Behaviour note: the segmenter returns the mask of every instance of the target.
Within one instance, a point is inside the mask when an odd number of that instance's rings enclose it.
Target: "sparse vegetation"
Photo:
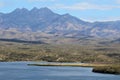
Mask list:
[[[41,61],[58,62],[74,62],[91,63],[119,63],[120,61],[120,48],[119,50],[120,45],[117,45],[116,47],[113,45],[109,46],[101,46],[87,45],[83,46],[79,45],[65,44],[57,45],[59,44],[34,44],[22,43],[8,42],[0,41],[0,61]]]
[[[113,65],[101,66],[94,67],[93,72],[103,73],[116,74],[120,74],[120,63],[119,65],[117,64],[118,65]]]

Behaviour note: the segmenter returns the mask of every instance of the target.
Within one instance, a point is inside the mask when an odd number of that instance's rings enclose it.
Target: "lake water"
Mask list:
[[[0,62],[0,80],[120,80],[120,75],[116,75],[104,74],[95,73],[91,72],[92,70],[92,68],[76,67],[52,67],[48,66],[50,67],[40,66],[27,66],[27,64],[34,63],[36,62]]]

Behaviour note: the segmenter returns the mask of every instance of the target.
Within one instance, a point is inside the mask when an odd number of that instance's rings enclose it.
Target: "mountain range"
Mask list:
[[[52,41],[54,42],[58,40],[62,40],[59,42],[69,42],[69,41],[73,42],[79,39],[84,38],[86,39],[91,38],[112,38],[110,39],[116,38],[120,38],[120,21],[114,21],[98,22],[92,22],[84,21],[67,13],[62,15],[55,13],[48,8],[46,7],[38,9],[39,8],[34,7],[33,9],[29,10],[25,8],[19,9],[21,8],[18,8],[13,11],[9,13],[0,13],[0,38],[17,39],[30,40],[34,41],[35,40],[40,40],[48,42],[48,43]]]

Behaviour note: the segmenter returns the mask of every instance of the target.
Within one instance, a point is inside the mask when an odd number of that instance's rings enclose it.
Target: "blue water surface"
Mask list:
[[[120,80],[120,75],[103,74],[98,73],[94,73],[92,72],[92,68],[78,67],[53,67],[47,66],[49,67],[41,66],[29,66],[26,64],[37,63],[35,62],[0,62],[0,80]]]

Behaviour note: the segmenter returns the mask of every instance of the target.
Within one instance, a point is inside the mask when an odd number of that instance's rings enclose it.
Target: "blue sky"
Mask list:
[[[62,14],[68,13],[79,18],[83,20],[90,21],[107,21],[120,20],[120,0],[0,0],[0,12],[8,13],[12,11],[17,8],[26,8],[30,10],[31,9],[34,7],[40,8],[43,7],[47,7],[51,9],[53,11],[57,13]]]

